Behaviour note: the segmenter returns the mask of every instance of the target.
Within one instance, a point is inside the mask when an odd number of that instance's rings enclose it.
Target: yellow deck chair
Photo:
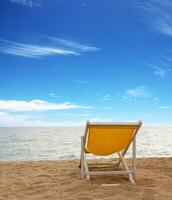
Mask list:
[[[99,123],[91,122],[87,121],[85,132],[84,136],[81,137],[81,157],[80,161],[81,173],[81,178],[85,178],[90,179],[90,176],[99,175],[125,174],[127,175],[130,181],[134,184],[135,184],[135,180],[134,182],[136,171],[136,135],[142,124],[141,120],[135,123]],[[121,162],[124,169],[123,171],[89,171],[89,170],[86,158],[86,154],[90,154],[89,153],[100,156],[106,156],[111,155],[115,153],[118,153],[119,157],[119,162],[118,160],[117,166],[119,166]],[[130,171],[125,160],[124,157],[131,143],[133,143],[132,154],[132,168]]]

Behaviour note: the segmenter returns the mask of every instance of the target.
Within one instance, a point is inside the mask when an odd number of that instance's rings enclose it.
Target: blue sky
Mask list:
[[[0,5],[0,116],[0,126],[47,126],[70,125],[83,125],[87,119],[98,121],[130,121],[142,119],[145,124],[172,124],[172,118],[172,46],[172,2],[168,0],[150,0],[146,1],[132,0],[125,1],[101,0],[1,0]]]

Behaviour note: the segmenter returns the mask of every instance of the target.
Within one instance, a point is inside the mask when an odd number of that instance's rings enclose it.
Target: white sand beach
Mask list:
[[[79,160],[47,161],[38,161],[16,162],[0,162],[0,199],[5,200],[5,199],[12,200],[43,200],[41,199],[51,200],[55,199],[60,200],[97,200],[101,199],[106,200],[158,200],[172,200],[172,157],[168,158],[143,158],[137,159],[137,170],[136,185],[132,185],[128,180],[128,179],[125,175],[101,176],[92,177],[91,181],[83,180],[80,179],[80,170],[78,167]],[[90,160],[89,163],[99,162],[100,163],[111,163],[115,160],[99,159],[101,160]],[[109,187],[101,186],[104,184],[118,184],[120,185]]]

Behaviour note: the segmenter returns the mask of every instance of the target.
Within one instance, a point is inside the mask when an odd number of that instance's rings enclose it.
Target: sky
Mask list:
[[[97,121],[135,121],[141,119],[144,124],[172,124],[172,17],[172,0],[123,0],[119,1],[109,0],[7,0],[1,0],[0,5],[0,126],[78,126],[86,124],[86,120]]]

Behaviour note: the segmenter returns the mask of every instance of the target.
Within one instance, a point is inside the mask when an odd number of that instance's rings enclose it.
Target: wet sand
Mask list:
[[[0,200],[40,200],[44,199],[49,200],[57,199],[62,200],[97,200],[101,199],[106,200],[158,200],[172,200],[172,157],[168,158],[145,158],[137,159],[137,170],[136,185],[132,185],[128,180],[128,178],[124,175],[98,176],[92,177],[91,181],[83,180],[80,179],[80,170],[78,167],[79,160],[49,161],[39,161],[17,162],[0,162]],[[110,164],[114,163],[114,160],[99,159],[101,160],[89,160],[90,164],[98,163],[103,164]],[[102,184],[120,184],[115,186],[102,186]],[[130,166],[130,160],[127,160],[129,164]]]

